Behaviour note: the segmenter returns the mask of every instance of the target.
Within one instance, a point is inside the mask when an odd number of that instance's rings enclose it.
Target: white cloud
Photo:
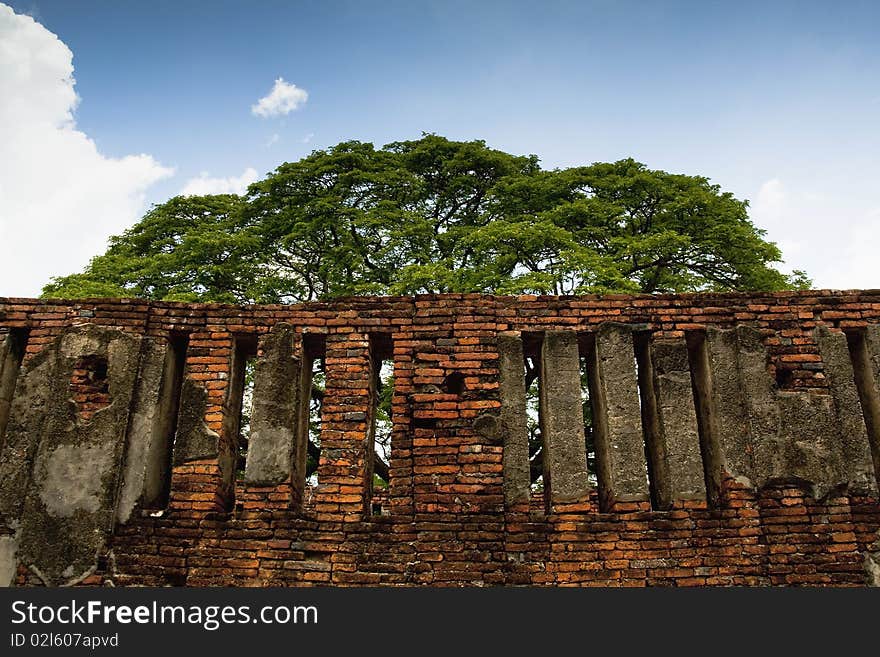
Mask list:
[[[829,274],[828,280],[836,286],[851,288],[880,289],[880,268],[878,268],[877,260],[880,253],[880,206],[866,213],[848,230],[847,243],[840,260]]]
[[[308,100],[308,92],[291,83],[285,82],[283,78],[278,77],[275,81],[270,93],[259,99],[257,103],[251,106],[251,110],[254,115],[264,118],[286,115],[297,109]]]
[[[16,14],[10,7],[0,4],[0,197],[0,243],[4,246],[0,264],[0,296],[34,296],[51,276],[72,273],[83,268],[91,257],[105,250],[107,238],[133,224],[145,210],[144,192],[150,185],[173,174],[173,170],[162,166],[151,156],[143,154],[112,158],[100,154],[94,141],[77,129],[73,113],[79,101],[74,89],[72,52],[59,38],[29,16]]]
[[[880,288],[880,269],[876,266],[877,254],[880,250],[880,207],[867,207],[864,200],[844,190],[829,187],[821,194],[814,190],[823,188],[822,183],[804,180],[796,184],[785,184],[777,177],[762,184],[751,209],[750,216],[756,225],[767,230],[767,238],[779,244],[786,262],[782,270],[803,269],[813,279],[814,287],[834,289]]]
[[[236,194],[242,195],[249,185],[257,180],[258,176],[256,169],[248,167],[239,177],[230,177],[224,178],[212,177],[206,172],[202,172],[199,177],[193,178],[187,181],[180,193],[184,195]]]
[[[786,194],[781,181],[777,177],[763,183],[760,189],[756,200],[754,204],[755,211],[760,211],[766,215],[771,215],[778,219],[784,204]]]
[[[265,144],[266,148],[270,148],[280,140],[280,135],[277,133],[273,133],[269,138]]]
[[[797,229],[797,218],[793,216],[791,208],[790,195],[780,179],[774,178],[763,183],[752,206],[751,217],[759,227],[766,229],[771,232],[770,239],[776,242],[782,251],[784,257],[789,260],[797,255],[804,247],[800,240],[801,234]],[[799,268],[791,266],[783,269],[791,270]]]
[[[310,143],[314,137],[314,133],[309,133],[300,139],[301,143],[306,144]]]

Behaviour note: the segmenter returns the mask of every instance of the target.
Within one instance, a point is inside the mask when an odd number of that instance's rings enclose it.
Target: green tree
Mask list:
[[[459,292],[576,294],[598,292],[685,292],[707,290],[776,290],[809,285],[804,274],[785,275],[773,266],[782,258],[779,249],[748,219],[748,205],[701,177],[654,171],[631,159],[551,171],[541,169],[535,156],[520,157],[487,147],[482,141],[456,142],[431,134],[417,140],[396,142],[379,149],[365,142],[345,142],[281,166],[263,180],[253,184],[244,198],[232,195],[177,197],[153,208],[138,224],[112,240],[106,253],[95,257],[84,272],[55,279],[43,290],[46,297],[131,296],[157,299],[241,302],[291,302],[355,295]]]
[[[43,290],[43,297],[134,297],[166,300],[241,303],[251,301],[262,283],[259,279],[259,261],[251,256],[259,242],[245,224],[243,216],[244,199],[236,195],[176,197],[151,209],[137,224],[119,236],[112,237],[107,252],[92,259],[84,272],[54,279]]]
[[[43,290],[44,297],[100,296],[241,303],[297,302],[342,296],[458,292],[568,294],[618,292],[667,293],[718,290],[775,290],[809,287],[810,281],[801,271],[789,276],[775,268],[782,254],[748,218],[748,205],[703,177],[655,171],[631,159],[558,170],[542,170],[536,156],[516,156],[487,147],[483,141],[459,142],[428,134],[417,140],[395,142],[377,150],[372,144],[350,140],[282,166],[250,187],[245,198],[232,195],[176,197],[150,210],[139,223],[111,241],[107,252],[94,258],[83,272],[52,280]],[[309,450],[310,473],[317,466],[321,389],[318,373],[313,398]],[[377,435],[381,447],[390,435],[390,385],[383,381]],[[541,437],[534,407],[529,424],[533,482],[540,477]],[[527,361],[527,386],[534,406],[536,367]],[[589,401],[584,403],[586,449],[592,454]],[[377,457],[376,470],[387,475],[387,465]]]

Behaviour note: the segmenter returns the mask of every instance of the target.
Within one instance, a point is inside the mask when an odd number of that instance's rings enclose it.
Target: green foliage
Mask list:
[[[397,142],[378,149],[368,143],[348,141],[280,166],[241,197],[234,195],[176,197],[151,209],[138,224],[111,240],[107,252],[92,259],[85,271],[52,280],[43,290],[44,298],[137,297],[163,300],[245,303],[297,302],[343,296],[456,292],[573,294],[617,292],[669,293],[714,290],[774,290],[810,287],[810,281],[802,271],[787,276],[772,266],[782,258],[779,250],[748,218],[748,205],[701,177],[654,171],[631,159],[551,171],[541,169],[535,156],[521,157],[488,148],[483,141],[455,142],[429,133],[418,140]],[[310,412],[307,475],[314,484],[319,455],[322,394],[325,384],[322,361],[316,361]],[[378,380],[375,444],[380,459],[390,453],[392,372],[384,367]],[[541,489],[541,444],[534,361],[528,373],[529,446],[534,487]],[[595,472],[591,409],[587,398],[582,401],[589,472]],[[247,404],[242,415],[242,463],[246,447],[250,413]],[[388,485],[376,474],[374,486]]]
[[[233,195],[176,197],[152,209],[138,224],[112,240],[107,252],[94,258],[84,272],[55,279],[43,289],[45,297],[122,296],[185,301],[248,302],[290,302],[357,295],[457,292],[577,294],[599,292],[685,292],[707,290],[773,290],[808,287],[811,281],[800,271],[789,277],[775,268],[782,254],[748,218],[748,205],[701,177],[654,171],[631,159],[552,171],[542,170],[535,156],[521,157],[488,148],[483,141],[457,142],[429,134],[417,140],[396,142],[379,149],[368,143],[348,141],[280,166],[264,180],[252,184],[245,199]]]
[[[306,465],[306,474],[308,479],[316,475],[319,463],[320,442],[322,418],[323,396],[326,386],[326,375],[323,359],[314,359],[312,363],[312,387],[310,395],[309,416],[308,425],[309,443],[319,449],[314,450],[310,449],[307,454]],[[317,481],[315,477],[313,483]]]
[[[388,463],[391,453],[391,443],[393,426],[392,407],[392,401],[394,390],[393,361],[387,359],[379,364],[376,396],[377,395],[374,424],[374,451],[383,462]],[[379,486],[387,486],[388,482],[377,474],[374,474],[374,481],[384,482]]]
[[[43,297],[109,296],[147,298],[178,301],[245,302],[253,298],[253,290],[259,288],[259,264],[252,256],[258,243],[252,231],[246,229],[243,217],[244,199],[235,195],[175,197],[147,213],[141,221],[120,236],[112,237],[107,252],[94,258],[83,273],[55,279],[43,289]]]

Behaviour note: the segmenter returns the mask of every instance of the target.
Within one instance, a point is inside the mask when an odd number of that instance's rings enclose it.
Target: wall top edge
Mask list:
[[[462,300],[501,303],[595,302],[620,301],[668,301],[673,300],[690,301],[698,305],[702,302],[716,300],[803,299],[821,300],[830,298],[855,297],[880,303],[880,289],[815,289],[798,291],[714,292],[703,292],[672,294],[604,294],[570,295],[501,295],[474,293],[425,294],[409,296],[350,296],[291,304],[242,304],[162,301],[140,298],[122,298],[96,297],[65,299],[45,299],[22,297],[0,297],[0,306],[13,305],[70,307],[80,305],[98,305],[102,304],[178,308],[233,309],[261,308],[274,309],[302,308],[306,309],[335,308],[355,303],[380,306],[384,304],[407,303],[424,303]]]

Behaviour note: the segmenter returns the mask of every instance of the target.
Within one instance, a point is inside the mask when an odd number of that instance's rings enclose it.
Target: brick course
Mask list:
[[[504,505],[502,446],[474,429],[476,418],[500,410],[497,335],[511,330],[527,335],[554,330],[594,331],[605,321],[637,325],[658,339],[682,339],[688,331],[748,325],[759,330],[768,354],[767,373],[779,389],[828,394],[829,384],[813,329],[853,330],[880,323],[880,291],[633,296],[625,295],[563,297],[460,295],[345,299],[296,305],[239,306],[97,299],[62,301],[0,298],[0,331],[27,330],[26,363],[72,324],[91,323],[157,338],[188,334],[185,375],[207,390],[206,424],[228,443],[230,369],[237,342],[260,337],[282,321],[295,327],[297,341],[316,335],[324,345],[327,376],[317,488],[306,490],[301,511],[291,509],[291,481],[272,486],[252,486],[237,480],[233,498],[224,487],[220,459],[192,461],[172,468],[170,501],[165,512],[137,511],[127,523],[116,525],[106,555],[84,584],[285,586],[290,585],[555,585],[576,586],[813,585],[858,586],[866,582],[862,556],[878,538],[880,506],[874,492],[840,490],[819,501],[790,481],[756,490],[728,476],[722,483],[722,504],[713,509],[700,499],[677,500],[666,510],[652,510],[650,501],[625,501],[601,512],[597,492],[555,506],[548,515],[538,493],[527,503]],[[393,428],[389,489],[376,495],[387,515],[370,516],[370,490],[365,484],[364,428],[370,414],[370,341],[377,336],[391,337],[394,361]],[[83,371],[77,380],[88,415],[104,402]],[[22,564],[18,584],[39,583]]]

